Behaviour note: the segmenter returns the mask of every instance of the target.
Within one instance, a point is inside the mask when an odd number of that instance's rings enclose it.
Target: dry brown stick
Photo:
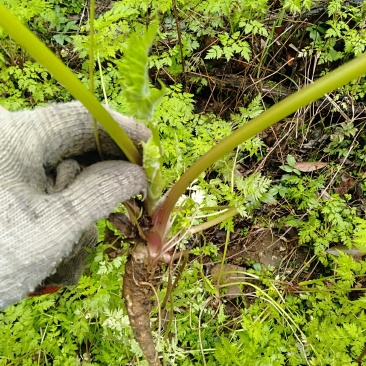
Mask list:
[[[361,366],[363,357],[365,356],[366,352],[366,344],[363,350],[359,356],[356,361],[359,366]]]

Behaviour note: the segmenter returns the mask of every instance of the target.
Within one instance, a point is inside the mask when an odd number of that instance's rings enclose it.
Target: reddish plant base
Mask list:
[[[62,286],[56,285],[51,285],[47,286],[38,286],[35,290],[34,292],[30,292],[28,295],[28,297],[33,297],[40,296],[57,292],[58,290],[62,288]]]

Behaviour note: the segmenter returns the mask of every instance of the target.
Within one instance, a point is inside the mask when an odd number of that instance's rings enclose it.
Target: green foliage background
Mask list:
[[[192,260],[184,271],[167,309],[173,315],[160,334],[156,329],[153,336],[158,339],[166,365],[355,365],[365,345],[366,305],[362,284],[366,269],[365,261],[357,261],[342,252],[339,257],[331,257],[324,252],[329,246],[340,243],[365,249],[366,226],[364,217],[343,198],[336,194],[319,199],[319,193],[324,189],[336,167],[331,164],[317,176],[302,174],[294,168],[294,159],[288,158],[275,182],[259,174],[243,176],[233,174],[238,160],[251,159],[256,163],[266,157],[267,147],[259,137],[255,137],[221,160],[192,184],[188,193],[179,203],[173,229],[175,233],[203,223],[208,205],[236,207],[240,216],[263,226],[296,228],[300,243],[312,251],[312,260],[321,262],[327,274],[302,283],[300,288],[292,289],[285,273],[278,273],[254,263],[246,271],[258,280],[250,285],[250,306],[242,299],[236,300],[240,312],[234,316],[226,311],[229,305],[225,296],[220,297],[211,276],[206,273],[202,258],[210,258],[213,262],[221,260],[222,254],[216,244],[203,240],[203,244],[190,250]],[[176,82],[184,67],[198,86],[196,93],[207,86],[207,79],[197,72],[214,60],[239,58],[248,62],[253,60],[253,38],[260,37],[270,44],[273,40],[275,26],[280,25],[281,17],[270,28],[264,21],[271,4],[264,0],[238,1],[139,1],[114,2],[110,8],[101,10],[95,22],[95,93],[100,100],[108,100],[109,105],[123,113],[128,113],[120,67],[125,49],[134,47],[129,34],[144,31],[147,23],[159,15],[161,23],[149,60],[151,70],[166,72],[174,81],[157,105],[153,118],[162,139],[165,188],[169,188],[196,159],[236,128],[262,112],[265,107],[260,95],[253,96],[236,112],[224,117],[213,113],[197,113],[195,95]],[[145,365],[141,352],[132,335],[121,297],[121,286],[125,257],[118,257],[110,263],[102,245],[90,257],[90,268],[77,286],[52,295],[24,300],[0,313],[0,365]],[[88,28],[83,1],[3,0],[4,4],[36,33],[74,72],[84,84],[88,85],[89,51]],[[0,104],[11,110],[70,100],[70,95],[41,67],[0,30]],[[364,5],[352,5],[333,0],[327,6],[329,20],[306,29],[312,43],[301,51],[304,58],[317,55],[319,63],[344,62],[365,50]],[[362,145],[350,151],[354,137],[362,132],[363,125],[338,124],[328,127],[331,140],[322,153],[358,159],[360,166],[366,161],[366,151]],[[256,210],[264,203],[280,205],[287,214],[278,219],[262,219]],[[313,2],[285,0],[280,15],[305,12]],[[365,97],[366,81],[361,79],[341,89],[338,93],[350,93],[356,101]],[[179,24],[182,30],[180,45],[173,9],[179,7]],[[222,229],[234,232],[235,219],[223,222]],[[255,73],[260,77],[267,56],[264,52]],[[207,35],[212,41],[203,52],[200,41]],[[165,278],[158,295],[162,302],[166,291]],[[179,243],[180,249],[189,248],[189,238],[185,238]],[[153,329],[157,328],[157,309],[152,316]],[[101,220],[99,227],[102,240],[106,222]],[[341,51],[336,46],[340,40],[346,45]],[[366,192],[366,184],[362,181],[362,190]],[[362,293],[354,300],[354,292]]]

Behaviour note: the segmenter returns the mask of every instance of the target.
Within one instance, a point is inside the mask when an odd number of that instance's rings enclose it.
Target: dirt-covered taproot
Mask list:
[[[128,315],[134,334],[136,340],[139,344],[150,366],[157,366],[161,365],[158,355],[155,348],[150,325],[150,312],[154,302],[152,300],[154,295],[152,285],[149,285],[150,268],[148,261],[148,250],[145,244],[141,243],[137,243],[129,257],[126,264],[123,285],[123,296],[125,300]]]

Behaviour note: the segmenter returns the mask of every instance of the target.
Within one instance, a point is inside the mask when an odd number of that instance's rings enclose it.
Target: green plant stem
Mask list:
[[[284,6],[281,12],[278,17],[277,22],[275,22],[272,26],[271,32],[269,36],[266,41],[266,43],[264,47],[264,51],[263,55],[260,60],[257,71],[257,79],[261,78],[260,77],[260,72],[262,68],[262,66],[266,61],[266,60],[271,44],[274,43],[275,31],[276,27],[282,25],[282,24],[286,9]]]
[[[95,11],[94,13],[95,5],[95,0],[90,0],[90,18],[89,22],[90,26],[89,35],[89,42],[90,46],[89,53],[89,78],[90,92],[94,94],[94,23]]]
[[[191,234],[192,234],[205,230],[220,223],[225,220],[236,215],[237,213],[237,209],[235,208],[230,208],[225,212],[217,217],[204,223],[197,225],[194,226],[187,230]]]
[[[103,71],[100,59],[99,53],[98,51],[97,58],[98,66],[100,74],[100,79],[103,92],[104,100],[104,101],[107,107],[108,105],[108,100],[105,85],[103,73]]]
[[[365,53],[317,80],[313,83],[287,97],[270,108],[222,140],[194,163],[181,177],[167,194],[162,204],[157,208],[153,217],[153,221],[155,225],[154,231],[157,233],[164,233],[169,221],[170,215],[177,201],[192,181],[221,157],[232,150],[240,144],[250,138],[310,103],[322,97],[326,94],[344,85],[366,73],[366,53]]]
[[[219,272],[216,285],[218,286],[220,285],[223,272],[224,265],[226,260],[228,247],[230,238],[230,231],[228,230],[226,230],[226,235],[224,249],[223,255],[221,261]]]
[[[0,26],[21,46],[37,61],[47,69],[55,78],[59,82],[77,99],[80,100],[93,116],[104,128],[125,154],[130,161],[141,165],[142,161],[141,157],[136,147],[128,136],[95,97],[63,63],[28,29],[0,3]]]
[[[89,79],[90,91],[94,96],[94,23],[95,11],[94,13],[95,7],[95,0],[90,0],[90,22],[89,41],[90,45],[89,56]],[[93,116],[94,134],[95,140],[99,156],[103,159],[98,132],[98,128],[96,119]]]
[[[176,0],[172,0],[172,3],[173,11],[175,19],[177,32],[178,40],[180,51],[182,66],[182,72],[184,84],[183,87],[184,91],[186,87],[186,82],[185,63],[183,50],[183,46],[182,42],[180,25],[178,15],[176,4]]]

